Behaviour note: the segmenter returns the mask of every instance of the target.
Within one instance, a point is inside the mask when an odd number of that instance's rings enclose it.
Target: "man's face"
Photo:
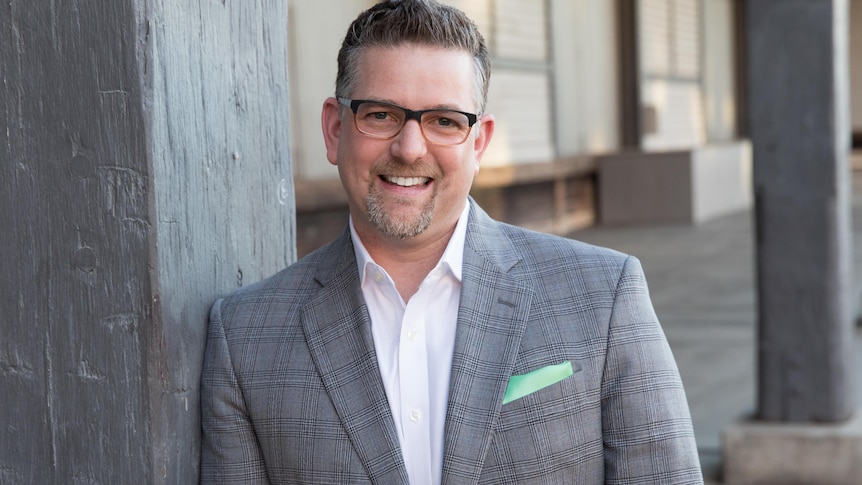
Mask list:
[[[466,141],[459,145],[442,146],[428,143],[415,119],[406,123],[399,134],[389,139],[374,138],[359,132],[354,123],[353,113],[347,108],[339,108],[337,100],[331,98],[324,104],[323,125],[329,161],[338,166],[339,175],[347,193],[355,227],[366,244],[387,240],[396,241],[448,238],[463,208],[474,177],[478,173],[480,159],[493,132],[493,117],[481,117]],[[364,51],[359,63],[353,99],[383,101],[414,110],[440,108],[476,113],[472,56],[463,51],[432,48],[407,44],[393,48],[372,48]]]

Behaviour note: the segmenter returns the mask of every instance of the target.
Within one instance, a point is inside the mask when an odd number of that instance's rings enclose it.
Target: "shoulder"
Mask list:
[[[622,266],[630,256],[616,250],[583,242],[571,237],[566,237],[538,232],[506,224],[500,223],[502,229],[523,255],[531,260],[554,259],[585,264],[598,263],[606,265]]]
[[[619,276],[628,265],[639,270],[640,265],[636,258],[616,250],[583,242],[573,237],[566,237],[539,232],[500,222],[494,222],[506,241],[510,242],[512,250],[521,261],[521,265],[523,270],[559,273],[569,271],[594,273],[600,271],[610,276]]]
[[[558,284],[561,280],[579,282],[589,291],[605,290],[613,293],[629,273],[642,278],[642,268],[637,258],[613,249],[585,243],[575,239],[539,233],[515,228],[509,230],[515,246],[520,248],[525,271],[533,274],[550,284]]]
[[[589,265],[596,264],[616,266],[622,267],[629,256],[619,251],[582,242],[575,239],[535,231],[494,220],[474,202],[472,206],[470,223],[468,231],[468,245],[479,253],[494,259],[517,259],[529,264],[540,264],[546,261],[554,261],[558,263],[581,264]]]
[[[642,274],[640,263],[634,257],[615,250],[582,242],[575,239],[534,231],[494,220],[474,203],[472,209],[465,250],[465,265],[469,263],[481,269],[486,264],[524,280],[533,281],[536,286],[543,286],[563,284],[572,287],[578,286],[583,291],[614,290],[625,274]]]

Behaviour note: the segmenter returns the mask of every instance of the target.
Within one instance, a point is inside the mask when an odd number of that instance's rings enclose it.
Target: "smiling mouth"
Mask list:
[[[415,176],[411,177],[403,177],[395,176],[381,175],[381,179],[389,183],[403,187],[427,186],[432,180],[432,178]]]

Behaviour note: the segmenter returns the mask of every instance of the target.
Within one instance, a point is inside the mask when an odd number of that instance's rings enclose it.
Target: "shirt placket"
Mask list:
[[[406,448],[404,452],[410,456],[408,470],[412,483],[431,483],[430,455],[430,417],[429,376],[425,316],[427,312],[426,298],[421,290],[407,303],[402,324],[399,346],[399,360],[401,399],[401,418]]]

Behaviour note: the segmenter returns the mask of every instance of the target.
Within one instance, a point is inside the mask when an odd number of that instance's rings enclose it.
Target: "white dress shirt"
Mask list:
[[[383,383],[397,431],[411,485],[441,484],[444,440],[444,428],[461,284],[463,255],[469,209],[467,203],[458,221],[454,232],[439,262],[423,281],[415,294],[405,304],[388,273],[372,259],[357,234],[351,219],[349,224],[355,250],[363,294],[370,314],[374,344]]]

